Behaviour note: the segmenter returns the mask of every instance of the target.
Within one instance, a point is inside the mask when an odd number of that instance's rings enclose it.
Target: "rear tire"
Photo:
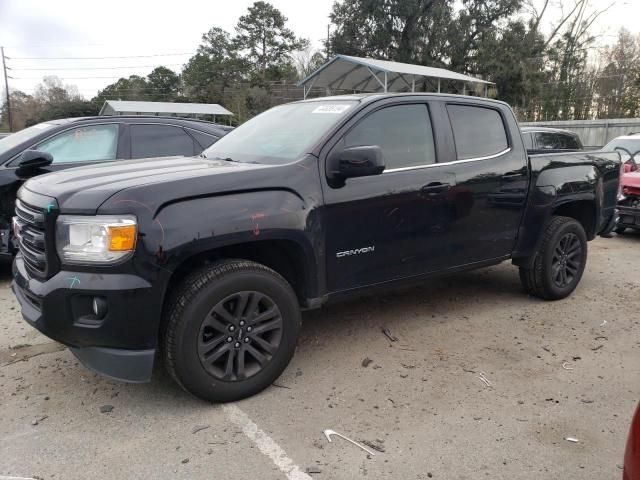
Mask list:
[[[204,268],[187,276],[171,298],[164,312],[163,355],[167,371],[182,388],[196,396],[212,402],[226,402],[238,400],[255,394],[267,387],[283,372],[294,354],[300,330],[301,316],[297,298],[288,282],[276,272],[258,263],[242,260],[224,260]]]
[[[532,268],[520,268],[520,277],[522,285],[529,294],[547,300],[556,300],[564,298],[571,294],[577,286],[583,274],[587,257],[587,239],[583,226],[573,218],[557,216],[552,218],[546,228],[539,248],[535,255]]]

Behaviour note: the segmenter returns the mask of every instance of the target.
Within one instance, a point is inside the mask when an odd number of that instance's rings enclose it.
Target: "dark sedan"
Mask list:
[[[208,122],[174,117],[139,116],[105,116],[64,119],[44,122],[0,138],[0,256],[10,257],[14,254],[13,236],[10,228],[17,190],[26,179],[37,174],[47,173],[73,167],[108,161],[180,155],[187,156],[197,155],[227,133],[230,128]],[[34,157],[33,149],[53,156],[52,164],[28,171],[19,168],[20,162],[29,156]]]

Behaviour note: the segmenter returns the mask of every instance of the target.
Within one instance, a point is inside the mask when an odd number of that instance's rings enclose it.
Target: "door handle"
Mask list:
[[[420,192],[429,196],[434,196],[443,193],[447,191],[452,187],[449,183],[437,182],[433,182],[426,185],[421,188]]]

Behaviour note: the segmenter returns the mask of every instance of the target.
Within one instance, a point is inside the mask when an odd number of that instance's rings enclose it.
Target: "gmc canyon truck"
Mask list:
[[[20,250],[13,264],[13,287],[26,321],[49,337],[67,345],[85,366],[115,379],[133,382],[149,381],[156,358],[162,360],[171,376],[187,391],[209,401],[232,401],[260,392],[281,374],[294,354],[303,311],[351,296],[424,280],[435,275],[470,270],[511,260],[518,268],[526,292],[549,301],[564,298],[577,287],[586,265],[588,240],[611,228],[619,188],[620,154],[592,152],[527,156],[517,122],[508,104],[487,99],[437,94],[377,94],[320,98],[278,106],[250,120],[215,143],[199,157],[135,160],[62,171],[30,179],[19,191],[14,224]]]

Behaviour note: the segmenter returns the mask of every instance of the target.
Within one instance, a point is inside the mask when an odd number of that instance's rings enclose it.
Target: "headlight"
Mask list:
[[[110,264],[129,256],[134,251],[137,234],[137,226],[135,217],[127,215],[112,216],[108,215],[88,216],[62,215],[57,218],[56,235],[56,245],[58,254],[63,263],[91,263]]]

